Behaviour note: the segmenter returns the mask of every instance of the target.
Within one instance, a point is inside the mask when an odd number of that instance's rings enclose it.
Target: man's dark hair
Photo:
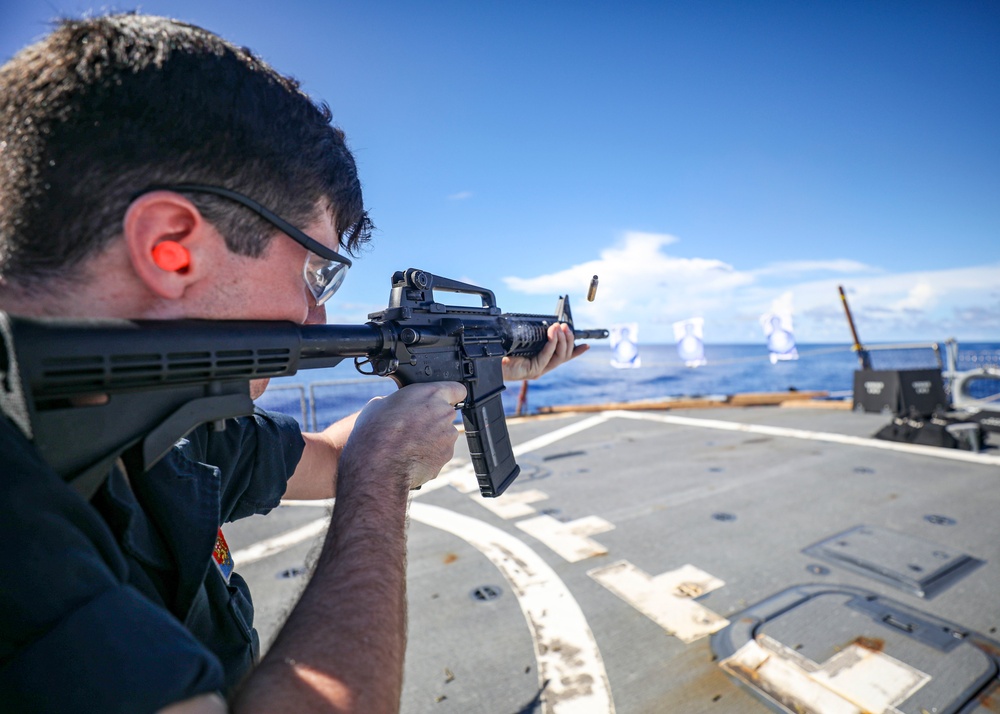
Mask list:
[[[247,49],[239,49],[206,30],[167,18],[127,14],[61,21],[51,35],[24,49],[0,68],[0,276],[25,288],[49,279],[70,280],[78,263],[98,252],[121,233],[122,218],[134,194],[149,186],[182,183],[214,184],[244,193],[298,226],[315,219],[317,203],[325,198],[336,216],[336,227],[342,246],[351,251],[370,238],[371,225],[364,207],[354,159],[346,146],[343,133],[332,126],[329,107],[313,103],[293,79],[280,75]],[[200,194],[186,194],[225,237],[230,251],[259,257],[274,229],[249,210],[226,200]]]

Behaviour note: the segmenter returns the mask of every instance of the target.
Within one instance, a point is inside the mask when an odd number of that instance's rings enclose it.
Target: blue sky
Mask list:
[[[387,303],[391,272],[413,266],[492,288],[505,312],[549,312],[560,294],[569,293],[581,327],[638,321],[643,341],[672,341],[671,322],[703,316],[708,342],[761,342],[760,313],[791,308],[799,341],[849,342],[850,337],[836,288],[846,287],[862,340],[1000,340],[1000,5],[994,2],[428,2],[156,1],[142,3],[141,10],[194,22],[250,48],[330,105],[358,160],[366,198],[379,230],[331,306],[329,322],[355,323]],[[45,33],[48,19],[105,7],[75,0],[1,1],[0,59]],[[585,302],[591,274],[601,276],[596,302]]]

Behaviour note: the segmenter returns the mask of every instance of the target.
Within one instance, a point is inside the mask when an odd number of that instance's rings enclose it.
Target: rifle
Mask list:
[[[568,297],[560,297],[554,315],[501,314],[492,291],[413,269],[394,273],[388,308],[370,315],[365,325],[299,325],[291,322],[188,320],[140,321],[103,319],[23,318],[0,312],[0,331],[7,348],[0,351],[1,401],[12,416],[58,474],[89,498],[120,456],[130,468],[150,469],[181,438],[202,423],[223,430],[227,418],[251,414],[250,380],[292,375],[300,370],[330,367],[351,356],[361,373],[391,378],[401,386],[422,382],[455,381],[464,383],[469,394],[460,406],[470,452],[482,496],[499,497],[519,474],[509,438],[500,394],[504,389],[501,361],[504,356],[533,356],[546,344],[548,325],[559,321],[573,326]],[[482,307],[449,306],[435,301],[434,290],[479,295]],[[573,330],[577,339],[606,339],[608,330]]]

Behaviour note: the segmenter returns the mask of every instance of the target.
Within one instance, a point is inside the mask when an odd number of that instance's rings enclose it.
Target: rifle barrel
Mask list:
[[[573,331],[575,339],[605,339],[609,337],[609,331],[605,329],[596,329],[582,330],[574,329]]]

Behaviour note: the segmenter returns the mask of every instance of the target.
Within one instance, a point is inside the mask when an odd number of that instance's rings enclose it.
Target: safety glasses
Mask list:
[[[240,204],[256,213],[265,220],[310,251],[303,269],[303,277],[317,304],[322,305],[338,290],[352,264],[349,259],[311,237],[257,202],[237,192],[225,188],[199,184],[152,185],[134,196],[133,200],[143,194],[158,190],[206,193],[222,197]]]

